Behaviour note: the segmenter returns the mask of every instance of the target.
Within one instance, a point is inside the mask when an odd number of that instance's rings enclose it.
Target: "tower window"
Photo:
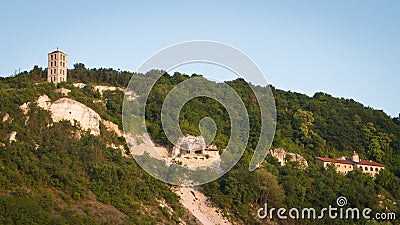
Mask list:
[[[51,60],[53,60],[53,55],[51,55]]]

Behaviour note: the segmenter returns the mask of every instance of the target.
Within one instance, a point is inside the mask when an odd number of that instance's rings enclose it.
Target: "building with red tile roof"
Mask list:
[[[316,164],[324,168],[325,168],[329,165],[334,165],[337,171],[341,173],[347,174],[348,172],[356,170],[360,170],[365,173],[367,173],[374,177],[378,174],[380,170],[384,169],[385,167],[384,165],[374,161],[370,160],[361,160],[356,152],[354,152],[351,158],[347,158],[343,157],[336,159],[327,158],[321,157],[316,157]]]

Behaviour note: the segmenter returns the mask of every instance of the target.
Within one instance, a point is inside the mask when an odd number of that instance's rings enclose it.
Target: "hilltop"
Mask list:
[[[38,67],[12,77],[0,79],[0,116],[3,120],[0,125],[0,164],[1,208],[0,223],[54,224],[73,223],[96,224],[174,224],[178,223],[197,224],[196,219],[188,213],[180,203],[179,198],[167,185],[150,176],[131,159],[123,155],[129,153],[124,138],[114,130],[122,130],[122,111],[123,91],[132,76],[134,80],[134,91],[140,101],[146,84],[160,71],[150,71],[146,74],[138,74],[110,69],[88,69],[82,64],[75,64],[74,69],[68,71],[68,82],[59,83],[58,87],[46,82],[47,71]],[[317,93],[311,97],[303,94],[283,91],[271,86],[275,98],[277,110],[277,128],[272,148],[282,148],[304,157],[310,166],[300,171],[294,163],[287,163],[284,167],[271,156],[253,173],[246,170],[258,140],[260,123],[259,109],[248,83],[241,79],[225,82],[233,87],[242,99],[249,113],[251,130],[249,143],[241,160],[229,173],[217,180],[200,187],[205,194],[234,222],[241,224],[258,224],[264,221],[257,220],[255,212],[265,203],[276,206],[299,207],[324,207],[335,204],[337,196],[346,196],[352,207],[371,207],[377,211],[389,210],[400,214],[400,210],[397,203],[400,198],[400,120],[389,116],[382,111],[370,108],[350,99],[336,98],[324,93]],[[181,128],[184,133],[199,135],[198,123],[201,118],[208,116],[214,119],[218,129],[214,144],[223,149],[229,139],[230,131],[229,117],[221,104],[212,99],[196,98],[185,105],[181,112]],[[187,75],[176,73],[172,75],[164,74],[155,86],[148,103],[146,112],[147,124],[152,140],[159,146],[171,147],[163,132],[159,116],[165,94],[177,84],[191,77]],[[344,176],[331,169],[323,170],[315,166],[314,157],[318,156],[335,158],[351,154],[356,150],[362,158],[374,160],[385,165],[387,169],[375,179],[356,171]],[[98,132],[92,133],[78,123],[74,124],[66,120],[55,120],[49,110],[34,103],[45,94],[48,98],[49,105],[69,102],[90,108],[98,117]],[[333,222],[327,219],[320,221],[306,221],[303,223],[328,224]],[[69,89],[68,97],[56,92],[57,88]],[[95,86],[113,87],[109,91]],[[9,140],[11,132],[15,132],[13,140]],[[109,124],[115,124],[114,129],[109,129]],[[84,86],[74,85],[82,82]]]

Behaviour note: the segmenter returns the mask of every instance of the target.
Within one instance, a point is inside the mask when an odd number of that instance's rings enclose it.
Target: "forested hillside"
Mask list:
[[[277,127],[272,148],[282,147],[288,151],[300,154],[305,157],[309,164],[308,170],[300,170],[293,164],[282,167],[271,157],[255,172],[248,172],[248,166],[259,137],[260,127],[259,108],[250,86],[242,79],[227,82],[241,96],[249,114],[251,130],[247,150],[235,168],[218,180],[202,186],[204,190],[211,196],[214,202],[231,213],[232,217],[247,224],[258,223],[254,212],[265,203],[277,207],[281,206],[292,207],[312,207],[321,208],[333,205],[339,196],[345,196],[349,201],[349,207],[369,207],[378,212],[388,210],[400,213],[396,203],[400,198],[400,127],[397,118],[391,118],[382,111],[367,107],[350,99],[339,99],[323,93],[316,93],[312,98],[302,94],[284,91],[271,87],[276,101],[277,119]],[[230,129],[229,117],[221,104],[214,100],[204,97],[198,97],[188,102],[182,109],[180,116],[181,129],[185,133],[200,135],[198,124],[201,118],[209,116],[214,119],[218,129],[214,142],[220,149],[224,148],[229,139]],[[159,79],[150,95],[146,110],[149,131],[156,142],[165,145],[169,144],[163,132],[160,117],[161,107],[166,94],[176,85],[190,77],[176,72],[173,76],[166,74]],[[355,150],[362,159],[374,160],[384,164],[388,168],[375,179],[358,171],[352,172],[345,176],[337,173],[333,170],[322,170],[315,165],[314,158],[318,156],[336,158],[343,156],[351,157]],[[349,221],[326,220],[300,221],[299,224],[348,224]]]
[[[242,79],[227,82],[241,97],[249,113],[251,131],[248,145],[240,162],[229,172],[217,180],[200,187],[234,222],[245,224],[258,224],[268,222],[256,218],[256,211],[266,203],[274,207],[310,207],[321,208],[336,204],[336,200],[340,195],[347,198],[349,207],[371,208],[376,212],[390,211],[400,215],[400,122],[399,118],[391,118],[382,111],[366,107],[354,100],[336,98],[324,93],[317,93],[311,97],[302,94],[284,91],[271,87],[275,98],[277,115],[277,127],[272,148],[281,147],[288,151],[300,154],[308,161],[309,167],[305,170],[299,170],[293,162],[283,167],[271,156],[254,172],[248,172],[248,166],[259,136],[260,128],[260,110],[248,83]],[[0,119],[8,114],[11,118],[0,123],[0,188],[0,224],[63,224],[67,223],[84,224],[118,223],[129,224],[179,223],[179,218],[191,221],[179,204],[177,196],[169,190],[169,186],[151,177],[131,159],[122,157],[121,151],[107,146],[110,142],[125,145],[123,138],[119,138],[101,126],[101,133],[98,137],[82,132],[80,139],[76,137],[80,127],[72,126],[69,122],[51,123],[50,113],[30,103],[29,113],[25,116],[19,106],[27,102],[34,102],[41,94],[47,94],[53,101],[63,96],[54,92],[57,87],[46,82],[46,70],[36,67],[31,71],[0,80]],[[58,84],[71,90],[70,97],[92,108],[103,118],[121,126],[122,91],[108,91],[101,95],[91,88],[97,84],[125,87],[133,75],[134,91],[140,96],[144,88],[158,71],[151,71],[145,75],[107,69],[88,69],[82,64],[75,64],[74,69],[68,71],[68,83]],[[198,121],[205,116],[213,118],[218,128],[214,143],[222,150],[229,140],[230,130],[229,116],[221,104],[209,98],[202,97],[191,100],[183,108],[179,117],[183,133],[199,135]],[[146,126],[156,144],[171,146],[163,133],[160,117],[162,103],[167,93],[177,84],[191,77],[187,75],[176,73],[172,75],[164,74],[154,87],[146,106]],[[339,174],[333,169],[324,170],[317,167],[314,161],[315,156],[330,157],[351,156],[355,150],[361,158],[373,160],[386,165],[387,169],[380,173],[376,179],[357,171],[345,175]],[[284,224],[350,224],[345,220],[325,220],[275,221]],[[17,131],[16,141],[9,142],[7,136],[10,131]],[[375,224],[379,222],[361,220],[352,222],[359,224]],[[81,89],[73,86],[76,81],[88,84]],[[164,201],[171,207],[172,212],[158,205]],[[390,222],[398,225],[399,220]],[[110,212],[102,214],[98,211]]]
[[[0,118],[9,117],[0,123],[0,224],[157,224],[176,224],[183,220],[195,224],[195,220],[186,214],[177,197],[166,184],[153,178],[140,168],[133,159],[122,157],[121,149],[115,149],[109,144],[124,145],[127,150],[124,138],[117,137],[115,133],[109,131],[100,123],[100,136],[95,136],[80,130],[79,125],[73,126],[67,121],[53,123],[49,112],[33,104],[38,97],[44,94],[48,95],[53,101],[62,97],[59,93],[53,92],[56,88],[53,84],[44,82],[45,72],[37,67],[28,73],[22,73],[12,78],[3,78],[0,82]],[[70,84],[65,83],[60,85],[72,90],[68,97],[76,100],[92,108],[104,119],[121,123],[121,107],[123,95],[122,91],[106,91],[102,96],[89,85],[81,89],[75,88]],[[86,78],[95,77],[104,72],[111,77],[118,72],[111,70],[97,70]],[[19,106],[30,101],[28,114],[23,113]],[[115,84],[111,79],[101,81],[97,80],[89,83]],[[16,131],[16,141],[9,141],[9,133]],[[74,76],[74,69],[70,75]]]

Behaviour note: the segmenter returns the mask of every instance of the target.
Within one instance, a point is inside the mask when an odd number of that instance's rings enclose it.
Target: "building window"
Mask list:
[[[368,171],[368,167],[365,167],[365,171]]]
[[[362,166],[360,166],[359,167],[362,171]]]
[[[370,171],[373,171],[373,167],[370,167]]]
[[[53,60],[53,55],[51,55],[51,60]]]

